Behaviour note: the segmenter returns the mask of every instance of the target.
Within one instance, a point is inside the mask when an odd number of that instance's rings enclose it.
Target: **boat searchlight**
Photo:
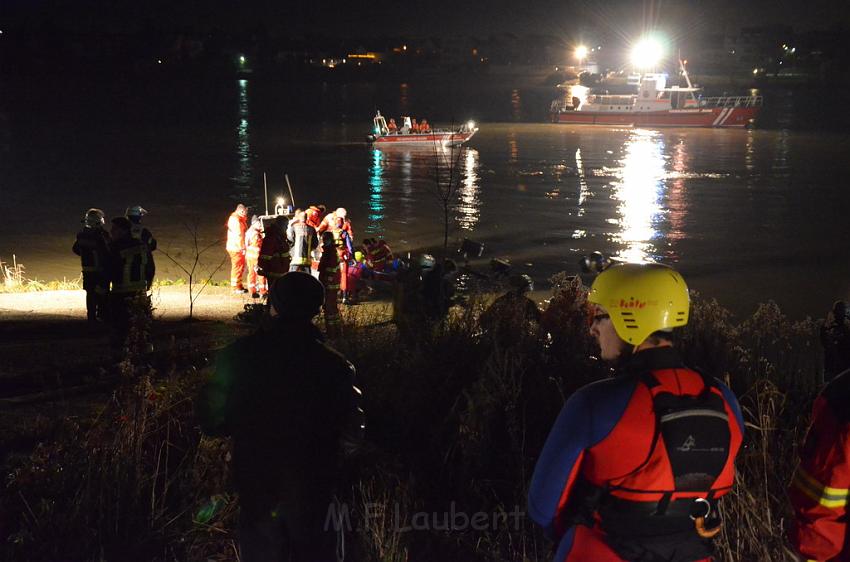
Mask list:
[[[474,130],[475,126],[475,122],[470,120],[470,121],[467,122],[467,129],[471,131]]]
[[[646,69],[655,67],[661,60],[663,53],[663,49],[659,41],[653,38],[646,38],[639,41],[632,51],[632,62],[636,68]]]

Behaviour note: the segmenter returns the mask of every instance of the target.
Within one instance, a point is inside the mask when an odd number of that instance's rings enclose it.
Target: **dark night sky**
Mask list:
[[[594,29],[625,37],[638,34],[646,22],[675,36],[700,31],[736,30],[742,26],[781,23],[792,25],[799,31],[850,22],[850,0],[668,0],[662,1],[586,0],[354,0],[347,2],[324,0],[203,0],[194,2],[167,0],[1,0],[9,10],[13,20],[39,22],[48,17],[61,26],[83,31],[106,28],[117,31],[134,31],[148,21],[158,27],[173,28],[188,26],[201,29],[216,26],[228,29],[251,27],[263,22],[271,31],[285,30],[297,34],[313,32],[361,37],[385,34],[437,35],[455,33],[485,36],[491,33],[510,32],[520,35],[534,33],[569,36],[595,34]]]

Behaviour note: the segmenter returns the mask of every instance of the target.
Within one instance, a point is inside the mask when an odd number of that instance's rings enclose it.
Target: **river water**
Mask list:
[[[764,91],[766,106],[757,130],[614,129],[544,123],[552,89],[513,87],[497,81],[462,87],[447,81],[403,84],[292,84],[233,79],[216,81],[166,80],[32,81],[9,85],[0,96],[0,193],[0,260],[9,261],[14,253],[31,277],[47,280],[78,276],[78,261],[69,251],[83,211],[96,205],[112,216],[137,203],[151,212],[146,219],[164,251],[189,268],[196,237],[200,248],[211,245],[199,267],[201,274],[219,265],[225,254],[216,244],[232,206],[241,200],[263,211],[263,173],[271,200],[286,192],[284,173],[289,174],[297,205],[316,203],[347,207],[358,239],[374,233],[385,237],[396,252],[441,246],[442,214],[434,183],[435,150],[375,149],[363,143],[376,107],[393,116],[406,111],[440,125],[474,118],[481,130],[460,153],[440,155],[439,163],[454,162],[458,181],[452,197],[450,246],[466,237],[485,244],[485,258],[504,257],[545,291],[549,275],[562,270],[576,272],[578,257],[595,249],[631,260],[656,259],[678,267],[692,287],[745,315],[759,303],[773,298],[793,317],[822,316],[835,298],[850,298],[850,188],[850,137],[803,90]],[[179,268],[162,255],[156,258],[161,277],[176,277]]]

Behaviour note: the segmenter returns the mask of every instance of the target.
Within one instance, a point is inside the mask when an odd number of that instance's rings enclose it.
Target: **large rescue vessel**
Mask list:
[[[562,98],[554,100],[551,105],[551,120],[556,123],[651,127],[747,127],[752,125],[762,105],[762,95],[704,97],[698,93],[702,90],[692,85],[684,65],[680,62],[681,71],[687,83],[687,87],[667,86],[667,73],[643,73],[636,81],[637,93],[629,95],[586,95],[587,88],[577,87],[567,90]]]
[[[469,140],[478,130],[474,122],[469,122],[454,130],[431,129],[427,132],[414,132],[411,127],[410,117],[405,117],[401,128],[396,131],[390,131],[385,119],[378,110],[373,120],[373,132],[366,137],[368,141],[380,146],[398,145],[431,147],[438,145],[451,147],[461,145]]]

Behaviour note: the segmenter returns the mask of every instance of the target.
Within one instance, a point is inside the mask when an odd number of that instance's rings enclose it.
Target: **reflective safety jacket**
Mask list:
[[[245,249],[245,234],[248,228],[247,221],[247,217],[241,216],[235,210],[229,217],[227,223],[227,229],[226,250],[229,252],[239,252]]]
[[[246,232],[245,236],[246,250],[246,255],[245,253],[246,260],[250,261],[254,263],[258,262],[263,239],[263,233],[258,228],[251,226]]]
[[[110,248],[110,258],[109,275],[112,286],[111,291],[117,294],[132,294],[146,291],[151,285],[154,274],[153,265],[148,259],[149,254],[146,245],[141,241],[128,237],[113,241]]]
[[[673,347],[658,347],[635,353],[625,375],[589,384],[570,396],[549,435],[534,472],[529,491],[529,514],[558,545],[556,560],[637,560],[650,555],[673,562],[706,559],[711,555],[711,544],[698,536],[691,516],[696,497],[712,502],[730,491],[734,481],[734,461],[742,441],[744,424],[736,398],[727,387],[684,366]],[[571,557],[570,552],[587,548],[580,542],[591,532],[605,544],[611,556]]]
[[[265,232],[261,243],[258,264],[258,274],[274,279],[281,276],[288,272],[290,264],[289,246],[280,228],[275,224],[271,224],[265,228]]]
[[[367,248],[367,261],[371,269],[382,272],[386,269],[388,263],[393,260],[393,255],[391,250],[387,243],[382,239],[378,240]]]
[[[291,246],[290,253],[290,266],[310,266],[312,261],[311,254],[314,248],[318,247],[318,237],[315,229],[299,219],[290,223],[287,229],[286,237]]]
[[[318,270],[319,274],[319,280],[324,286],[326,291],[334,293],[339,290],[341,277],[339,258],[332,249],[328,249],[323,252],[319,262]]]
[[[850,369],[840,374],[829,383],[814,403],[812,423],[800,453],[800,463],[791,483],[789,494],[795,513],[795,519],[789,531],[789,539],[804,559],[820,561],[850,561],[850,538],[848,534],[847,503],[850,498]]]
[[[90,276],[95,277],[105,275],[109,257],[109,234],[102,228],[99,227],[95,228],[85,228],[77,233],[76,240],[72,248],[73,252],[80,256],[81,264],[81,270],[85,277]]]

